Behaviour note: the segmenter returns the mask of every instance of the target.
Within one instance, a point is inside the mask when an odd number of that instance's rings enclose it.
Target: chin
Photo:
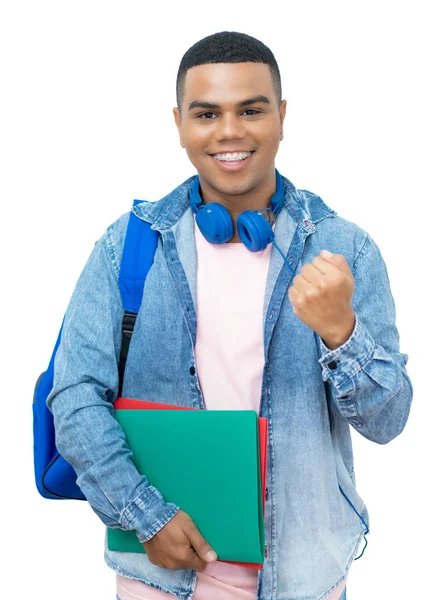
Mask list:
[[[243,195],[252,191],[255,187],[254,183],[248,177],[248,180],[243,182],[236,182],[228,183],[220,181],[216,181],[214,187],[220,193],[226,195],[234,196],[238,196]]]

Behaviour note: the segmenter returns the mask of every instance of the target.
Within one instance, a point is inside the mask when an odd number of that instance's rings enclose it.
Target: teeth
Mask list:
[[[218,154],[214,155],[215,159],[223,161],[233,161],[242,160],[248,157],[252,152],[236,152],[232,153]]]

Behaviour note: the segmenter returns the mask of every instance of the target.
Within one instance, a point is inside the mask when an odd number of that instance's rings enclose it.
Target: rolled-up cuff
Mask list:
[[[372,357],[374,352],[375,342],[365,326],[360,320],[356,314],[353,332],[346,342],[334,350],[329,349],[320,338],[320,345],[321,355],[319,362],[322,368],[322,377],[324,381],[329,381],[336,389],[339,395],[339,399],[347,399],[352,396],[355,389],[354,379],[357,374]]]
[[[154,486],[149,486],[132,502],[127,506],[122,515],[121,519],[123,528],[129,530],[135,530],[138,538],[141,543],[149,540],[171,520],[180,509],[180,507],[173,503],[166,503],[158,490]]]

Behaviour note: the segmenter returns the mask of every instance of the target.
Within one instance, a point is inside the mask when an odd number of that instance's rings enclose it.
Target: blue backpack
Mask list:
[[[72,466],[60,456],[55,444],[55,434],[53,416],[47,407],[46,400],[53,386],[54,362],[55,356],[60,343],[63,327],[63,322],[47,370],[40,375],[36,383],[33,402],[34,469],[37,489],[45,499],[68,499],[87,500],[76,483],[77,476]],[[150,224],[138,218],[131,212],[128,223],[118,283],[123,303],[124,313],[122,324],[122,344],[119,365],[119,387],[118,396],[121,396],[126,359],[133,330],[142,299],[145,279],[153,261],[159,233],[151,229]],[[134,206],[143,201],[134,200]]]

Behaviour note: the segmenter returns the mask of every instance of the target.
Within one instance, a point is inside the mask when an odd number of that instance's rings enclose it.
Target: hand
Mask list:
[[[158,566],[169,569],[192,569],[198,571],[204,571],[206,564],[217,560],[217,555],[202,536],[189,515],[180,509],[177,514],[154,536],[143,544],[146,553],[151,563]]]
[[[355,316],[352,305],[352,301],[354,289],[354,279],[344,256],[330,253],[326,250],[322,250],[320,256],[316,256],[311,263],[305,264],[298,275],[294,279],[293,284],[288,293],[294,312],[300,319],[304,323],[321,337],[329,349],[334,349],[343,344],[351,336],[355,323]]]

